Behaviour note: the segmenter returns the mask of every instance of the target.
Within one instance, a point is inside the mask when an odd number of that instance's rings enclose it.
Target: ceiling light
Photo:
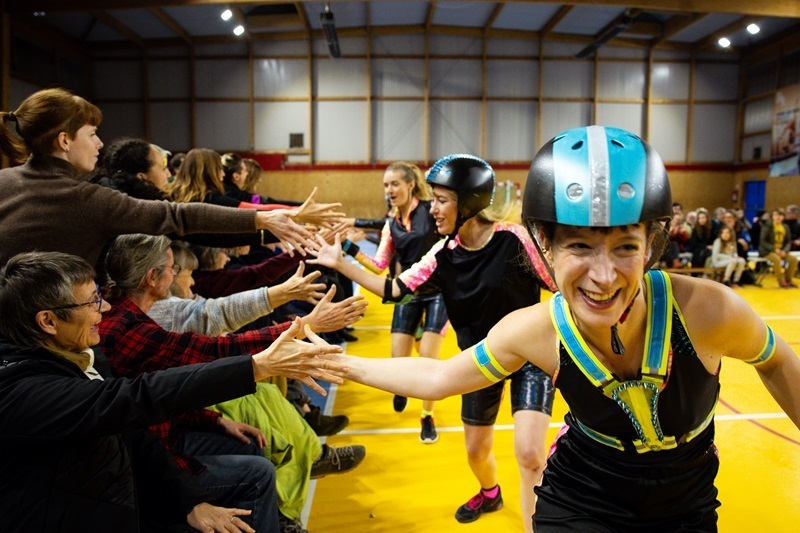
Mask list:
[[[227,9],[221,13],[221,18],[226,21],[230,20],[232,18],[233,14],[231,10]]]
[[[241,25],[239,25],[234,28],[233,33],[237,36],[239,36],[243,34],[245,30],[245,28]]]
[[[729,39],[725,37],[723,37],[718,40],[718,44],[722,47],[725,48],[730,47],[731,43]]]
[[[755,35],[756,34],[760,31],[760,27],[758,25],[753,23],[747,26],[747,31],[751,34]]]

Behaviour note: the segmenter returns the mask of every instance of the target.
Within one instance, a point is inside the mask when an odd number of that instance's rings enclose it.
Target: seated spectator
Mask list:
[[[785,212],[781,208],[771,210],[771,221],[763,226],[761,232],[759,250],[759,256],[767,259],[772,265],[773,271],[781,288],[798,288],[793,279],[798,267],[798,259],[789,253],[791,245],[789,228],[784,222]],[[782,268],[784,260],[787,264],[787,269]]]
[[[713,244],[712,257],[712,266],[715,268],[725,268],[722,281],[725,285],[735,287],[740,287],[740,280],[743,272],[746,266],[746,260],[738,256],[736,243],[733,232],[729,226],[723,226],[720,230],[719,235]]]
[[[175,262],[168,238],[139,235],[128,235],[117,238],[106,257],[106,269],[111,280],[112,292],[110,302],[113,306],[100,324],[101,346],[114,349],[109,358],[113,368],[118,374],[131,377],[155,370],[202,362],[262,349],[271,343],[289,323],[226,336],[210,337],[189,333],[175,333],[164,330],[147,315],[154,303],[168,297],[170,287],[180,269]],[[222,467],[220,457],[227,462],[230,454],[236,455],[248,435],[255,435],[262,448],[267,441],[262,432],[249,425],[230,421],[216,413],[204,411],[193,415],[189,422],[195,422],[190,431],[186,420],[173,420],[160,426],[158,430],[169,450],[184,461],[195,473],[199,462],[210,475],[197,477],[207,487],[219,473],[214,467]],[[364,307],[352,301],[330,304],[334,292],[329,291],[311,314],[297,321],[315,331],[327,331],[340,328],[360,318]],[[363,460],[365,453],[363,446],[347,446],[340,448],[324,447],[305,462],[305,472],[317,476],[332,473],[342,473],[354,468]],[[294,516],[281,515],[282,530],[297,532],[300,506],[293,506]],[[215,422],[229,435],[215,435],[201,429],[214,427]],[[319,388],[312,380],[304,378],[306,384]],[[207,452],[213,456],[214,462],[206,457]],[[358,311],[352,314],[350,305]],[[242,442],[229,437],[238,437]]]
[[[322,468],[328,464],[314,461],[324,452],[317,436],[328,436],[340,432],[350,421],[345,415],[331,416],[324,415],[318,410],[301,413],[285,398],[278,385],[259,383],[256,393],[252,396],[217,404],[210,408],[234,420],[258,427],[267,437],[273,454],[291,448],[290,458],[278,454],[273,460],[277,469],[278,504],[282,514],[292,520],[298,520],[307,498],[309,477],[319,477],[326,473]],[[181,272],[175,278],[170,288],[171,297],[154,303],[147,314],[168,331],[179,333],[189,332],[204,335],[220,335],[235,331],[270,311],[269,289],[257,289],[223,298],[206,300],[191,294],[192,272],[197,266],[197,260],[185,244],[175,241],[171,245],[176,264],[181,266]],[[358,304],[345,311],[356,316],[363,315],[367,302],[361,299]]]
[[[93,171],[102,143],[96,133],[103,116],[96,106],[62,89],[45,89],[26,98],[15,112],[0,112],[0,151],[16,161],[27,160],[22,166],[0,170],[0,242],[0,264],[4,264],[13,255],[30,250],[61,251],[80,256],[92,263],[96,262],[109,238],[126,233],[166,234],[207,233],[239,233],[267,229],[266,240],[288,243],[292,249],[302,249],[311,234],[295,220],[313,223],[327,223],[341,216],[331,210],[338,204],[316,204],[313,199],[298,210],[261,212],[229,209],[197,204],[191,205],[141,201],[86,181],[77,176]]]
[[[711,255],[713,245],[716,235],[707,210],[703,208],[697,209],[697,221],[687,244],[687,250],[692,253],[692,267],[701,268],[705,267],[706,261]]]
[[[754,249],[758,250],[760,247],[760,237],[763,226],[771,220],[771,215],[769,211],[759,210],[753,220],[749,234]]]
[[[787,205],[784,223],[790,228],[791,250],[800,250],[800,220],[798,220],[798,213],[800,210],[797,205],[792,204],[788,206]]]
[[[256,381],[291,370],[339,381],[341,366],[321,358],[341,348],[295,342],[292,337],[300,330],[297,323],[266,352],[148,374],[135,379],[110,377],[103,354],[89,348],[99,342],[97,323],[109,308],[97,291],[93,269],[84,259],[57,252],[33,252],[12,257],[0,272],[0,386],[0,432],[3,436],[0,448],[7,460],[0,462],[0,530],[7,532],[97,531],[132,532],[183,525],[206,531],[253,531],[245,519],[261,531],[276,531],[278,519],[274,488],[274,470],[268,462],[261,471],[258,492],[240,495],[251,503],[239,509],[211,506],[212,495],[181,469],[147,428],[193,408],[252,393]],[[298,362],[306,361],[301,371]]]
[[[261,166],[256,160],[249,158],[243,158],[243,162],[248,172],[244,185],[242,189],[253,196],[250,202],[266,204],[274,203],[292,206],[297,206],[301,204],[294,201],[274,199],[268,196],[258,194],[257,189],[261,182],[263,170]]]
[[[733,231],[737,244],[737,254],[744,259],[747,260],[747,254],[750,248],[749,236],[749,232],[745,231],[743,227],[732,210],[727,210],[720,215],[723,223],[720,227],[727,226]]]
[[[175,154],[169,159],[169,163],[168,165],[171,176],[169,180],[167,180],[171,182],[177,174],[187,154],[180,152]]]

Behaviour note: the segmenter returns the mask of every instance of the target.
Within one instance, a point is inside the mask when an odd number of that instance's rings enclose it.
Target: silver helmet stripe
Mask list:
[[[586,128],[590,174],[591,212],[590,226],[608,226],[610,218],[610,201],[609,194],[610,180],[609,171],[610,173],[608,145],[605,128],[601,126],[590,126]]]

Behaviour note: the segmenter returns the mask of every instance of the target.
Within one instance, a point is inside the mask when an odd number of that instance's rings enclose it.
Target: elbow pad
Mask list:
[[[403,303],[409,299],[413,292],[409,290],[407,286],[398,278],[391,279],[386,277],[384,287],[384,295],[381,303],[386,303],[390,302],[397,303]],[[392,293],[392,285],[393,281],[396,281],[400,290],[400,294],[398,297],[394,297]]]

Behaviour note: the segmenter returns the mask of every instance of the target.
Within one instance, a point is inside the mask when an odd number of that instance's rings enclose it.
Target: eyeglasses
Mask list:
[[[103,298],[99,285],[96,285],[96,289],[95,298],[89,302],[57,306],[49,309],[54,310],[73,309],[85,306],[96,305],[96,310],[100,311],[102,306]]]
[[[182,266],[181,265],[177,263],[173,263],[173,265],[169,267],[165,265],[160,268],[164,269],[169,268],[173,273],[175,276],[179,275],[182,270]]]

